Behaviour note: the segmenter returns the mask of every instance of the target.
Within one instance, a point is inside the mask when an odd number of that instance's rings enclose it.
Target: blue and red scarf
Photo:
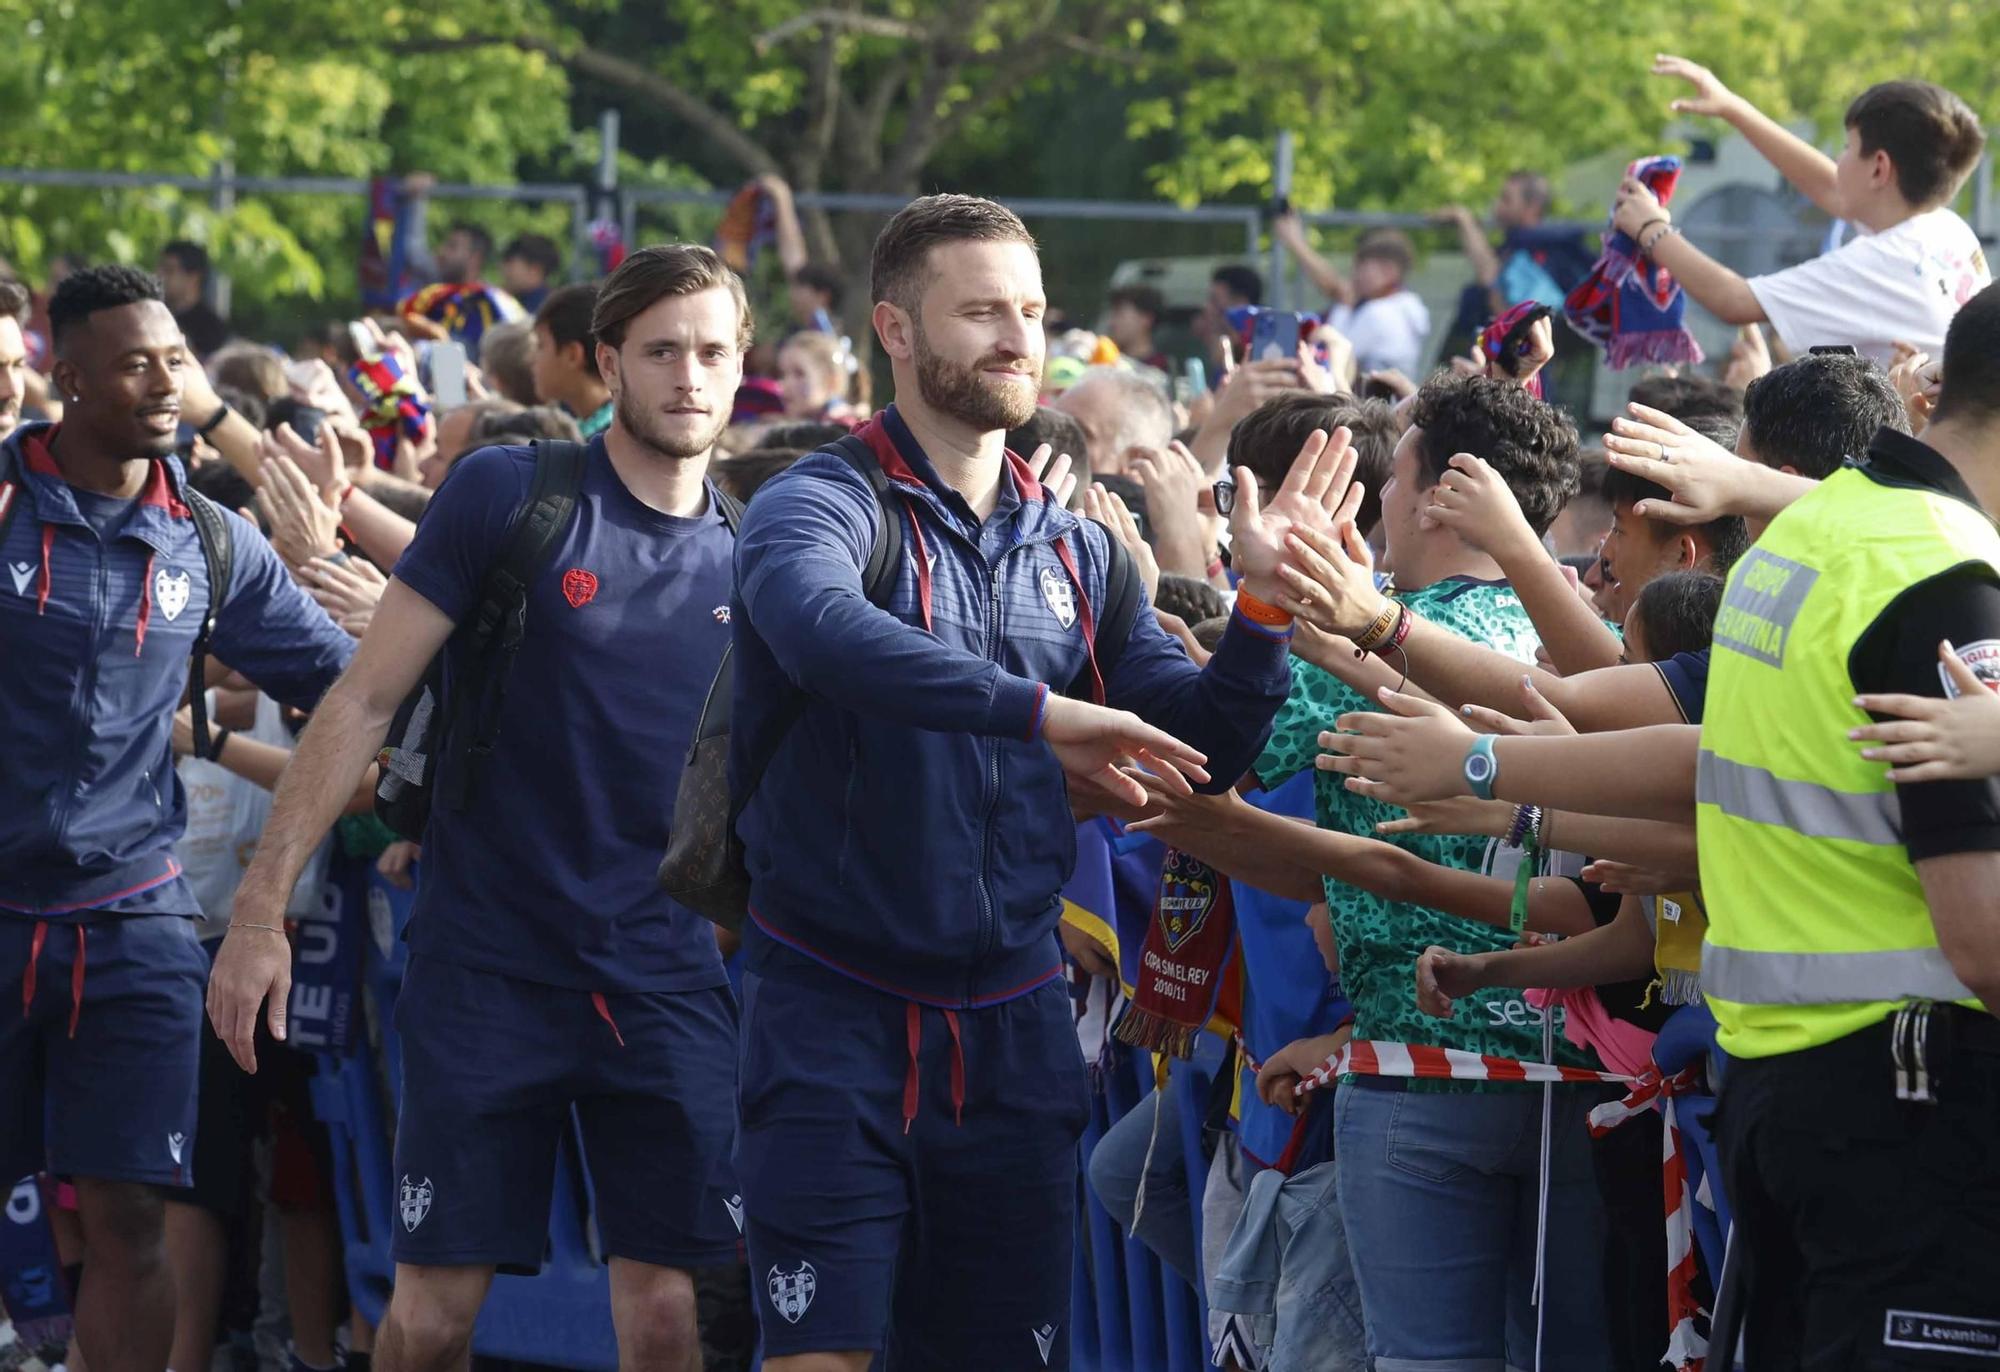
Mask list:
[[[1570,292],[1565,303],[1565,316],[1576,331],[1604,348],[1608,365],[1615,371],[1642,364],[1698,364],[1705,354],[1683,322],[1686,300],[1681,286],[1666,269],[1640,255],[1636,240],[1613,227],[1607,234],[1600,257],[1587,278]],[[1671,200],[1683,163],[1678,156],[1664,155],[1639,159],[1627,166],[1626,177],[1639,179],[1664,206]]]

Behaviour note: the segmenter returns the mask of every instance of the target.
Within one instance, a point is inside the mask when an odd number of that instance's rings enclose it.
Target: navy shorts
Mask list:
[[[59,1175],[186,1187],[192,1178],[202,1022],[208,965],[191,920],[173,914],[73,920],[0,919],[0,1154],[11,1178],[46,1169]]]
[[[683,1270],[737,1261],[739,1238],[730,1157],[733,1130],[735,1007],[727,986],[683,992],[609,994],[598,996],[411,955],[395,1011],[403,1055],[402,1098],[395,1145],[396,1215],[391,1251],[396,1262],[427,1266],[492,1265],[509,1272],[534,1273],[543,1264],[560,1138],[575,1117],[597,1200],[595,1216],[608,1255]]]
[[[886,1368],[1037,1372],[1068,1367],[1072,1248],[1080,1136],[1087,1114],[1086,1078],[1066,987],[1060,980],[995,1007],[945,1014],[912,1004],[829,973],[796,980],[745,975],[737,1171],[743,1182],[752,1287],[767,1356],[886,1349]],[[915,1114],[905,1129],[906,1092],[915,1063]]]

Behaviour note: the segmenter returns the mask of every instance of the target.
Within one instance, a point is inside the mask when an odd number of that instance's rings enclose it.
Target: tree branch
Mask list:
[[[782,167],[767,150],[747,134],[726,114],[668,77],[625,58],[586,45],[567,51],[552,39],[523,34],[513,35],[470,34],[451,38],[410,39],[394,45],[394,51],[413,54],[447,52],[508,45],[520,51],[543,55],[572,73],[591,77],[655,102],[705,136],[750,175],[782,174]]]
[[[804,12],[753,37],[753,45],[760,56],[782,41],[807,29],[817,27],[831,34],[833,30],[842,28],[872,36],[911,39],[926,39],[930,32],[917,24],[888,17],[824,8]]]

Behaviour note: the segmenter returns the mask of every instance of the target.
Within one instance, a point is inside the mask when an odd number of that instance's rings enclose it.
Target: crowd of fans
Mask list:
[[[872,417],[866,352],[841,332],[841,276],[810,260],[783,182],[758,183],[789,287],[774,330],[708,248],[642,248],[601,281],[568,283],[546,239],[509,243],[453,225],[403,305],[274,345],[230,336],[199,244],[168,243],[151,272],[70,262],[43,293],[0,282],[0,687],[15,722],[0,825],[0,973],[23,987],[3,1048],[7,1158],[46,1210],[61,1272],[43,1311],[10,1275],[4,1366],[206,1370],[222,1347],[293,1369],[459,1367],[493,1276],[543,1261],[557,1137],[574,1121],[594,1182],[622,1366],[782,1369],[1067,1366],[1077,1183],[1205,1299],[1218,1367],[1691,1369],[1736,1347],[1762,1368],[1979,1366],[2000,1352],[1997,874],[2000,839],[2000,541],[2000,296],[1953,201],[1984,145],[1964,102],[1918,81],[1874,86],[1853,101],[1837,159],[1795,138],[1690,62],[1661,58],[1689,113],[1725,119],[1853,237],[1815,260],[1747,281],[1705,256],[1640,176],[1618,187],[1605,249],[1747,331],[1725,366],[1650,368],[1600,443],[1541,393],[1542,368],[1587,343],[1555,318],[1593,267],[1588,249],[1541,228],[1547,183],[1520,173],[1501,192],[1499,246],[1462,210],[1472,352],[1425,376],[1433,335],[1404,234],[1371,232],[1339,267],[1288,212],[1273,230],[1329,301],[1286,356],[1252,356],[1263,285],[1247,266],[1217,270],[1198,329],[1214,388],[1178,387],[1155,291],[1112,291],[1100,334],[1052,327],[1032,238],[991,201],[927,196],[893,218],[875,247],[870,322],[893,402]],[[379,1332],[347,1296],[335,1158],[312,1101],[322,1056],[400,1040],[392,1299]],[[658,884],[720,668],[734,709],[719,833],[742,842],[748,909],[713,926]],[[312,930],[364,919],[367,871],[417,897],[393,1016]],[[1160,1087],[1078,1157],[1090,1068],[1144,1049]],[[1695,1186],[1673,1099],[1717,1097],[1718,1168]],[[1183,1148],[1177,1073],[1216,1081],[1199,1159]],[[414,829],[381,804],[398,781],[436,795]],[[441,728],[419,748],[403,707],[427,688]]]

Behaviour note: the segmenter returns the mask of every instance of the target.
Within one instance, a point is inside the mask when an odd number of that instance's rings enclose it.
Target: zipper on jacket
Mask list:
[[[78,766],[89,742],[91,716],[99,661],[103,651],[104,619],[108,598],[107,573],[107,549],[101,540],[95,540],[96,559],[94,600],[88,655],[79,676],[79,690],[72,712],[72,723],[76,736],[69,750],[69,761],[62,785],[56,793],[53,830],[55,843],[59,846],[65,837],[71,810],[71,793],[76,783]]]
[[[996,917],[991,890],[991,856],[994,822],[999,796],[1000,772],[998,745],[991,737],[981,737],[986,766],[979,877],[981,921],[973,959],[968,975],[966,1002],[970,1005],[975,997],[979,969],[989,954],[996,923]],[[1002,574],[1008,552],[1004,551],[990,566],[987,657],[994,662],[999,662]]]

